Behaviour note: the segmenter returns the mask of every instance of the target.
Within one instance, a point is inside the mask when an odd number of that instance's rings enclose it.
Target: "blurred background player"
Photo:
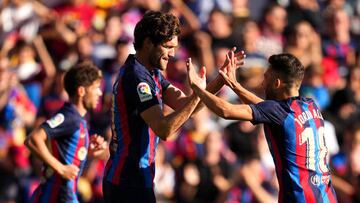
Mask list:
[[[77,188],[77,182],[85,165],[89,147],[90,147],[90,154],[97,157],[107,158],[106,154],[107,144],[102,137],[96,135],[89,137],[86,120],[83,118],[88,110],[96,107],[98,100],[102,93],[99,87],[102,76],[97,67],[88,62],[83,62],[70,69],[66,74],[64,80],[64,86],[69,96],[69,100],[58,112],[55,116],[45,122],[31,133],[26,141],[26,146],[38,157],[45,163],[41,183],[32,196],[32,202],[78,202],[76,194]]]

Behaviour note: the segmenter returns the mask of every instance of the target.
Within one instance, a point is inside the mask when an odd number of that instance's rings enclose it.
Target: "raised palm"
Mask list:
[[[196,71],[191,61],[191,58],[189,58],[186,63],[188,75],[188,80],[191,87],[196,86],[197,86],[202,89],[205,89],[206,87],[206,70],[204,66],[200,69],[199,74]]]
[[[226,56],[226,59],[223,65],[220,69],[219,72],[222,76],[226,85],[233,87],[236,82],[237,82],[236,77],[236,71],[240,66],[244,64],[244,60],[246,56],[244,52],[245,51],[242,51],[235,53],[236,48],[235,47],[230,50],[229,51]]]

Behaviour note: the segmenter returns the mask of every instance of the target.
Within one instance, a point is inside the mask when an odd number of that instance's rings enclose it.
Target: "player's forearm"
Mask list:
[[[158,135],[161,139],[165,140],[174,133],[187,121],[194,111],[200,100],[196,95],[192,95],[185,105],[178,109],[172,113],[166,116],[165,116],[163,120],[159,122],[160,125],[158,129],[162,129],[160,130],[162,131],[157,133]]]
[[[256,104],[263,101],[263,99],[262,99],[253,93],[246,89],[238,83],[236,83],[231,87],[233,90],[240,98],[245,104]]]
[[[228,112],[231,110],[229,106],[229,103],[218,97],[214,95],[203,89],[202,89],[195,85],[193,88],[194,92],[200,97],[201,101],[202,102],[212,111],[219,116],[223,118],[227,118],[229,114]]]
[[[60,174],[63,172],[61,172],[64,165],[52,155],[48,149],[44,140],[40,139],[35,136],[30,135],[26,140],[25,143],[29,150],[39,158],[46,164],[52,168],[55,171]]]
[[[206,90],[211,93],[215,94],[215,93],[219,92],[219,90],[223,87],[224,83],[222,77],[219,75],[207,85]],[[193,114],[199,111],[200,110],[205,106],[203,102],[201,101],[200,101],[195,110]]]
[[[206,90],[211,93],[214,94],[216,93],[223,87],[224,83],[223,79],[222,79],[221,75],[218,75],[217,77],[208,84],[207,85]]]

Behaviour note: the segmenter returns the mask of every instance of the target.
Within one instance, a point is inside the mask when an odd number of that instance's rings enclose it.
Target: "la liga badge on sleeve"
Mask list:
[[[56,114],[54,117],[53,117],[50,119],[46,121],[51,128],[54,128],[58,126],[64,122],[65,118],[63,114],[61,113]]]
[[[141,102],[147,101],[152,99],[153,95],[152,97],[150,86],[145,82],[142,82],[137,85],[137,91],[139,98]]]

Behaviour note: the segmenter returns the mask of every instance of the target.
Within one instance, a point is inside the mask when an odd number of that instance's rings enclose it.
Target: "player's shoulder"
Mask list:
[[[292,97],[290,98],[289,98],[281,100],[265,100],[262,102],[258,103],[258,104],[257,108],[261,110],[262,112],[266,112],[271,114],[274,116],[285,119],[288,115],[294,113],[294,104],[302,103],[298,101],[301,98],[299,97]]]
[[[302,106],[304,105],[306,106],[311,105],[315,105],[315,103],[313,99],[309,97],[297,96],[295,97],[291,97],[287,99],[282,101],[284,103],[288,106],[298,105]]]
[[[265,100],[263,101],[258,103],[254,105],[250,105],[250,106],[254,112],[254,110],[260,111],[263,113],[277,115],[283,115],[287,114],[288,111],[289,113],[289,108],[285,100]]]
[[[308,103],[312,103],[315,101],[311,98],[309,97],[299,96],[295,96],[297,97],[292,97],[286,100],[291,103],[295,101],[299,102]]]
[[[271,108],[279,107],[283,105],[284,103],[284,101],[280,100],[265,100],[256,104],[258,106],[262,106],[264,108],[268,107]]]
[[[74,104],[67,102],[66,102],[63,107],[59,110],[59,112],[64,114],[65,116],[70,118],[70,117],[74,119],[82,119],[81,115],[80,114],[76,108]]]
[[[64,126],[77,126],[82,120],[82,118],[79,113],[75,108],[73,104],[69,103],[65,103],[63,107],[51,118],[46,121],[50,128],[54,128]]]
[[[124,68],[127,68],[123,70],[124,72],[122,78],[124,86],[125,85],[129,85],[134,86],[132,85],[137,85],[142,82],[145,82],[150,84],[153,82],[152,77],[150,73],[143,65],[138,62],[134,60],[129,65]]]

